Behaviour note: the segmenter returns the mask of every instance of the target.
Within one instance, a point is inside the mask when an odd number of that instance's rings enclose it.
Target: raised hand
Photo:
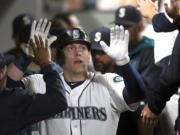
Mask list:
[[[127,64],[129,61],[128,51],[129,37],[129,33],[126,29],[125,31],[123,26],[119,26],[115,25],[117,26],[111,28],[110,37],[110,46],[107,45],[104,41],[100,41],[100,44],[106,54],[109,55],[113,60],[114,58],[115,63],[120,66],[123,65]]]
[[[47,38],[44,43],[42,36],[41,38],[41,35],[37,36],[35,34],[34,39],[36,41],[33,41],[33,39],[30,39],[30,44],[32,47],[34,54],[34,59],[35,63],[39,65],[41,67],[42,67],[50,63],[51,61],[51,54],[50,49],[47,42]]]
[[[40,22],[39,20],[38,25],[36,21],[33,22],[31,29],[31,33],[30,44],[32,48],[34,55],[34,60],[37,64],[41,66],[41,67],[51,62],[51,54],[49,46],[54,40],[55,42],[56,37],[55,36],[51,38],[47,38],[51,24],[51,22],[48,22],[47,19],[40,19]]]
[[[36,21],[34,21],[32,25],[31,30],[30,38],[34,40],[32,41],[36,41],[34,39],[34,35],[40,35],[43,41],[44,43],[47,38],[47,41],[49,47],[57,38],[56,36],[52,36],[48,38],[49,31],[51,26],[51,22],[47,22],[49,21],[46,19],[42,20],[44,19],[40,19],[38,23],[38,25]]]
[[[157,12],[158,10],[156,5],[154,1],[153,3],[152,0],[137,0],[138,6],[138,8],[143,16],[148,18],[151,19],[152,19],[152,18],[156,13],[157,15]]]

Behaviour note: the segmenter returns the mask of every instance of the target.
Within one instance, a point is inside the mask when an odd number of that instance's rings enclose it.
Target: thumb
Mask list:
[[[48,40],[48,46],[49,46],[58,38],[55,36],[51,36]]]
[[[100,43],[100,45],[105,52],[108,50],[108,46],[105,42],[101,40]]]

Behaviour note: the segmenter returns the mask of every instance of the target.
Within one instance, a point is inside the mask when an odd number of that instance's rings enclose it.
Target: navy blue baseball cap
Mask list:
[[[71,29],[62,30],[62,28],[59,32],[59,36],[58,34],[57,39],[59,44],[58,48],[62,48],[61,49],[70,44],[75,43],[81,43],[85,45],[86,45],[89,50],[91,49],[91,44],[87,36],[87,35],[82,29],[78,28],[73,28]]]
[[[36,18],[31,15],[26,13],[22,13],[24,14],[21,14],[14,18],[13,23],[12,21],[13,36],[15,37],[17,34],[19,37],[20,43],[28,43],[28,42],[30,35],[31,27],[32,23],[35,19]]]
[[[91,32],[90,31],[90,36],[91,48],[92,50],[103,51],[102,46],[101,48],[100,42],[101,40],[105,42],[109,47],[110,43],[110,29],[106,27],[102,26],[104,27],[100,27],[96,29]]]
[[[0,69],[1,69],[6,65],[10,64],[15,58],[14,56],[1,53],[0,54]]]
[[[137,9],[136,8],[136,7],[128,5],[129,6],[122,6],[118,8],[115,12],[115,19],[114,23],[117,25],[123,25],[125,27],[130,27],[140,22],[142,18],[142,16],[139,10]]]
[[[51,27],[49,33],[48,37],[54,36],[59,37],[61,36],[61,32],[62,33],[66,30],[63,28],[55,27]],[[59,44],[58,41],[59,40],[61,39],[58,39],[54,41],[50,46],[52,48],[57,48]]]

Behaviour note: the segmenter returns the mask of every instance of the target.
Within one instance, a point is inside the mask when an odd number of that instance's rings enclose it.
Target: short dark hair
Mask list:
[[[58,13],[57,16],[56,14],[52,20],[54,26],[55,25],[61,25],[59,26],[63,27],[63,23],[64,23],[68,26],[70,26],[68,27],[72,26],[72,23],[69,17],[73,14],[70,12],[60,12],[62,13]]]
[[[63,50],[61,48],[57,48],[56,58],[59,65],[62,66],[65,62],[65,56]]]

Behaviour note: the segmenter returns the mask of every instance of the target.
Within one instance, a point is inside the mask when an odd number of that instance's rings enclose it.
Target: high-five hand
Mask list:
[[[36,28],[36,21],[33,22],[31,30],[31,35],[30,44],[32,48],[34,55],[34,61],[39,65],[42,67],[45,65],[50,63],[51,61],[51,54],[48,42],[47,34],[48,35],[51,24],[51,23],[47,21],[47,20],[46,18],[43,22],[42,18],[38,23]],[[46,24],[48,23],[48,25]],[[47,25],[47,28],[46,26]]]
[[[126,29],[125,31],[123,26],[119,26],[115,25],[117,26],[111,28],[110,37],[110,46],[107,45],[104,41],[100,41],[100,44],[106,54],[110,56],[110,57],[114,59],[115,63],[120,66],[127,64],[129,61],[130,60],[128,54],[129,35],[129,33]]]
[[[30,38],[34,40],[32,41],[36,41],[34,39],[34,35],[40,35],[42,38],[44,43],[46,38],[48,43],[48,47],[49,46],[58,38],[56,36],[52,36],[48,38],[47,39],[48,35],[51,25],[51,22],[47,22],[49,21],[45,18],[44,20],[42,19],[39,20],[38,25],[36,21],[34,21],[32,25],[31,30]]]

